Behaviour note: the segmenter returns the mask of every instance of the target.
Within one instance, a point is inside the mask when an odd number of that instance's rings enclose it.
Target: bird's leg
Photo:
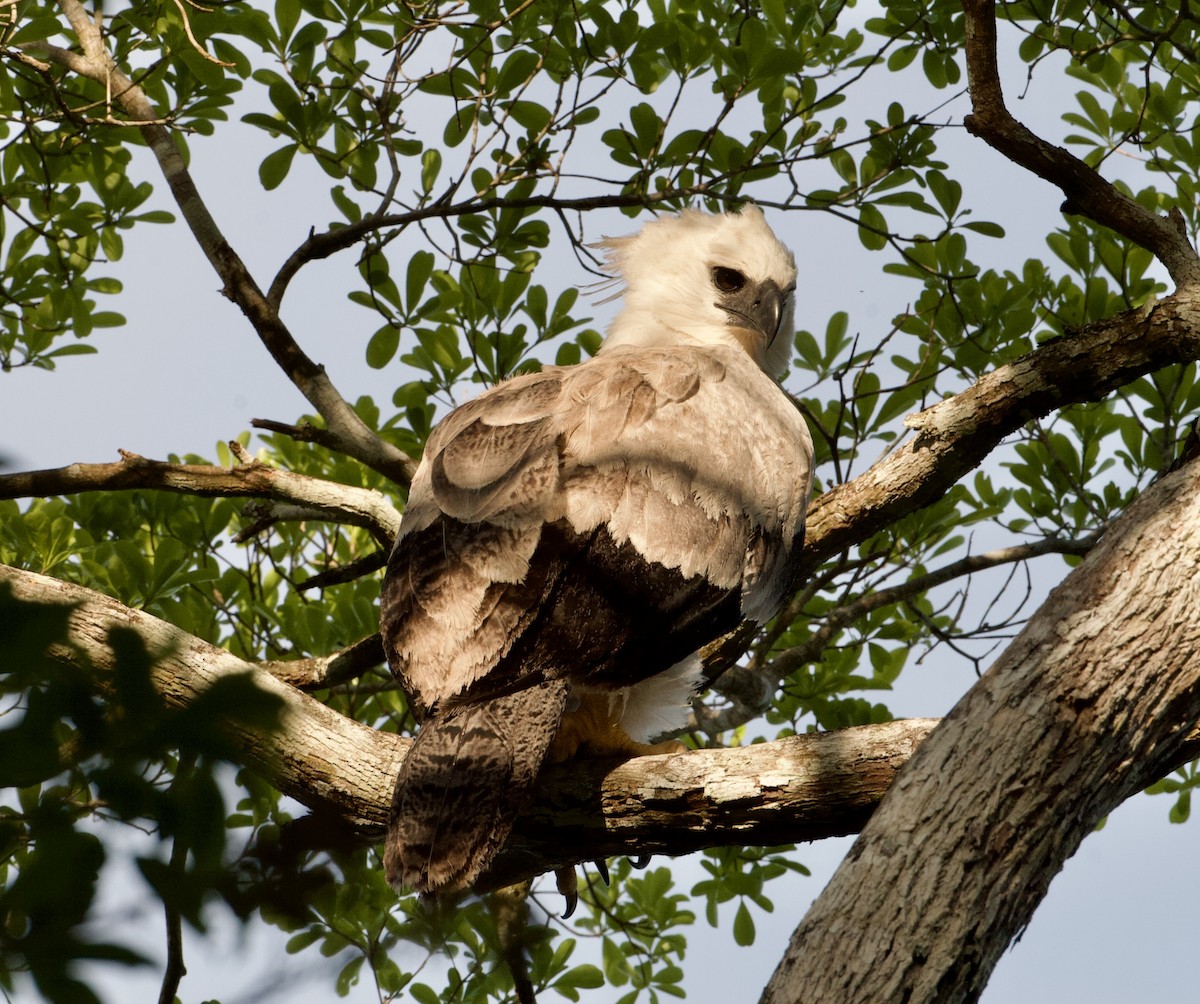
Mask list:
[[[561,763],[582,750],[595,756],[625,759],[637,756],[682,752],[687,748],[675,740],[651,744],[636,741],[622,729],[620,723],[625,710],[625,695],[607,691],[594,691],[582,694],[578,708],[564,713],[547,758],[550,763]]]
[[[586,755],[627,759],[637,756],[684,752],[686,747],[674,740],[651,744],[636,741],[625,732],[620,723],[625,711],[626,697],[622,694],[606,691],[593,691],[582,694],[578,707],[564,713],[547,757],[550,763],[561,763],[582,751]],[[574,868],[567,866],[555,871],[559,890],[567,900],[563,919],[570,917],[578,902],[576,874]],[[596,863],[605,883],[609,883],[608,868],[602,860]]]

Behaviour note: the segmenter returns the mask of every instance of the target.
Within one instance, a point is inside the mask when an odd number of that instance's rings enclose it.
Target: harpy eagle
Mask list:
[[[636,236],[605,240],[609,270],[625,282],[624,304],[597,356],[583,363],[513,378],[451,412],[430,435],[386,573],[381,604],[382,633],[388,660],[422,726],[397,781],[385,851],[385,868],[391,884],[437,895],[471,887],[502,846],[546,758],[562,760],[581,747],[629,755],[685,720],[688,698],[700,679],[699,648],[747,619],[764,622],[777,612],[790,586],[811,486],[812,446],[806,424],[775,380],[791,359],[796,268],[793,257],[752,205],[735,214],[709,215],[695,210],[651,222]]]

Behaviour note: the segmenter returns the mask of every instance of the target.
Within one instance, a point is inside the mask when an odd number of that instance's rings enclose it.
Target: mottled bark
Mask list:
[[[1018,638],[926,741],[908,765],[795,935],[762,1000],[774,1004],[808,1001],[855,1004],[864,1001],[953,1002],[976,1000],[1001,954],[1030,918],[1053,877],[1105,814],[1195,752],[1190,735],[1200,717],[1200,467],[1192,463],[1155,484],[1110,530],[1082,564],[1055,590]]]

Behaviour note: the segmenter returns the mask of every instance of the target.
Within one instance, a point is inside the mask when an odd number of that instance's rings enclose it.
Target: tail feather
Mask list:
[[[497,854],[526,803],[561,718],[570,684],[563,681],[547,681],[516,693],[433,716],[424,723],[402,767],[395,789],[384,859],[387,878],[395,888],[408,887],[427,894],[454,893],[470,887]]]

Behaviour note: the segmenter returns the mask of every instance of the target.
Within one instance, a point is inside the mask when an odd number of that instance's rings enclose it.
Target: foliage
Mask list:
[[[103,44],[146,95],[180,147],[235,142],[231,117],[271,138],[256,184],[328,194],[297,209],[315,231],[267,287],[276,308],[306,264],[340,253],[345,294],[362,312],[360,347],[368,364],[396,378],[391,401],[357,400],[354,412],[383,439],[416,457],[443,408],[515,373],[592,354],[601,340],[572,288],[550,289],[538,276],[546,255],[573,253],[583,269],[602,275],[589,243],[616,210],[633,219],[693,204],[718,209],[752,198],[777,211],[839,220],[895,306],[886,326],[845,309],[796,334],[796,367],[787,383],[815,433],[820,489],[848,480],[898,443],[902,419],[1038,345],[1150,300],[1165,289],[1148,251],[1077,214],[1046,223],[1046,251],[1018,263],[1001,243],[1008,206],[967,200],[963,158],[952,127],[963,112],[962,14],[957,4],[888,0],[866,15],[844,0],[647,0],[388,2],[384,0],[275,0],[273,7],[147,1],[104,12]],[[61,963],[84,958],[139,963],[131,947],[85,929],[110,823],[148,826],[158,843],[139,863],[148,891],[199,928],[212,897],[292,933],[287,950],[346,958],[335,991],[371,978],[383,1000],[511,1000],[512,984],[496,922],[481,901],[444,915],[391,896],[369,851],[290,856],[279,850],[290,814],[263,780],[218,766],[230,757],[203,716],[270,713],[238,688],[182,719],[159,708],[146,684],[154,659],[130,636],[114,637],[116,685],[101,695],[89,666],[68,672],[43,655],[64,634],[60,615],[3,605],[4,729],[0,731],[0,836],[2,988],[24,969],[50,1000],[80,1000],[90,993]],[[1002,544],[1076,555],[1175,455],[1200,410],[1200,384],[1191,363],[1137,378],[1108,399],[1027,423],[982,471],[826,563],[775,622],[757,635],[741,664],[765,680],[769,704],[751,707],[716,687],[692,737],[698,744],[887,720],[880,698],[923,653],[940,647],[977,666],[1025,615],[1024,565],[998,559],[991,575],[942,575],[961,557]],[[0,7],[0,368],[53,367],[66,356],[93,352],[123,319],[111,266],[150,223],[174,226],[182,249],[191,239],[172,214],[150,210],[149,131],[135,127],[102,83],[78,72],[72,5],[20,1]],[[235,545],[248,520],[232,499],[137,491],[0,503],[0,560],[95,588],[254,661],[333,653],[375,630],[377,575],[312,589],[306,580],[375,555],[379,545],[366,529],[285,518]],[[1007,3],[1005,41],[1040,79],[1065,76],[1078,93],[1063,102],[1064,142],[1148,209],[1176,209],[1191,236],[1200,228],[1197,25],[1159,6]],[[613,866],[611,886],[589,881],[575,926],[550,926],[524,943],[534,983],[572,1001],[603,983],[631,1002],[678,997],[693,910],[748,945],[772,881],[801,867],[791,852],[730,849],[704,859],[705,879],[681,892],[669,868]],[[404,496],[370,466],[279,432],[260,437],[261,456],[289,471]],[[317,696],[339,711],[381,728],[412,728],[404,699],[379,667]],[[1172,818],[1185,819],[1194,771],[1159,786],[1179,796]],[[45,878],[60,860],[75,862],[71,886]],[[596,963],[573,961],[582,943],[600,944]]]
[[[101,820],[154,826],[157,845],[135,860],[149,895],[160,897],[167,909],[201,928],[204,903],[214,893],[223,893],[233,904],[246,895],[230,886],[235,877],[227,850],[226,810],[216,766],[237,756],[222,727],[232,721],[272,728],[277,706],[245,677],[227,677],[184,711],[166,710],[150,679],[154,660],[135,631],[114,628],[108,639],[116,658],[104,674],[82,658],[72,666],[50,656],[50,648],[66,642],[68,609],[21,602],[0,589],[0,636],[4,637],[6,663],[0,682],[6,728],[0,729],[0,787],[15,795],[0,806],[0,960],[0,987],[12,991],[12,972],[25,968],[48,1000],[87,1001],[98,999],[73,973],[78,960],[99,959],[129,965],[147,963],[135,948],[82,928],[96,897],[98,876],[110,852],[85,820]]]

